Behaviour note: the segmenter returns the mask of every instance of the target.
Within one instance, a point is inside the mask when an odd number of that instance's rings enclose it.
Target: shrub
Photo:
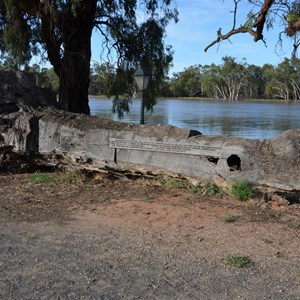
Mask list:
[[[226,214],[224,215],[223,215],[220,217],[222,222],[233,222],[235,221],[235,217],[231,215]]]
[[[248,267],[249,267],[254,264],[253,263],[248,257],[244,256],[229,256],[225,258],[225,262],[226,264],[241,268]]]
[[[238,180],[234,182],[231,188],[231,192],[236,199],[243,201],[245,201],[251,198],[253,194],[253,190],[251,186],[247,181],[242,180]]]

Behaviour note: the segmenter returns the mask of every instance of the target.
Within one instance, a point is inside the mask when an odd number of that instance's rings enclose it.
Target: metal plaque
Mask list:
[[[195,155],[214,156],[220,156],[221,147],[216,147],[207,145],[203,145],[187,143],[171,143],[151,141],[141,140],[133,140],[117,138],[109,138],[109,147],[113,148],[124,149],[138,150],[151,151],[173,153],[178,153]]]

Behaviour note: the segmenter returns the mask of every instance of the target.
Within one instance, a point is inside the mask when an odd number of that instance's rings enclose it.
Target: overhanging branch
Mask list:
[[[247,25],[248,20],[244,25],[242,25],[236,29],[237,11],[239,10],[237,9],[239,1],[241,0],[234,0],[234,6],[233,15],[234,13],[233,22],[233,26],[231,30],[225,34],[221,34],[221,27],[217,32],[217,38],[207,46],[204,50],[205,52],[210,48],[216,44],[221,42],[223,40],[227,40],[232,36],[236,34],[243,33],[248,33],[254,37],[254,41],[256,42],[260,40],[264,42],[263,35],[263,31],[266,20],[267,13],[268,13],[271,7],[275,2],[275,0],[265,0],[261,7],[256,19],[252,26]]]
[[[207,46],[204,50],[205,52],[214,45],[222,41],[222,40],[226,40],[230,38],[232,36],[239,33],[249,33],[253,36],[255,37],[256,36],[256,32],[254,30],[246,28],[247,27],[242,26],[241,27],[234,29],[230,30],[229,32],[225,34],[221,34],[221,30],[219,29],[217,33],[218,35],[217,39],[216,39]]]

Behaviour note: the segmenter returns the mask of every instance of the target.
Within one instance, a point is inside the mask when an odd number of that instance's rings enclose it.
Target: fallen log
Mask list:
[[[35,100],[37,105],[29,107],[23,97],[15,98],[4,97],[7,109],[2,109],[0,113],[0,147],[12,147],[13,151],[26,156],[41,155],[56,159],[58,164],[64,160],[92,168],[113,168],[138,170],[144,172],[156,170],[212,182],[221,185],[242,179],[258,187],[271,190],[295,192],[300,190],[300,129],[288,130],[272,140],[252,140],[232,137],[218,136],[204,136],[195,130],[181,129],[170,126],[138,125],[126,124],[85,115],[66,112],[53,107],[46,106],[40,101]],[[29,94],[34,95],[32,87]]]

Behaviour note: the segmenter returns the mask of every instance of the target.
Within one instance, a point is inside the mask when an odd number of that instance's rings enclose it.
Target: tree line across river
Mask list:
[[[263,66],[249,65],[244,58],[240,63],[234,58],[230,56],[226,56],[222,58],[222,63],[218,65],[213,63],[209,65],[202,65],[200,64],[187,67],[182,71],[174,73],[161,85],[159,97],[201,97],[228,100],[251,99],[276,99],[297,101],[300,100],[300,60],[295,58],[291,59],[286,58],[276,66],[269,64],[264,64]],[[119,83],[114,65],[111,63],[105,63],[101,64],[96,61],[91,67],[89,94],[94,95],[102,95],[113,98]],[[42,87],[49,87],[58,93],[59,85],[59,80],[52,68],[42,68],[38,65],[34,65],[27,68],[27,71],[35,73],[37,80],[37,84]]]

